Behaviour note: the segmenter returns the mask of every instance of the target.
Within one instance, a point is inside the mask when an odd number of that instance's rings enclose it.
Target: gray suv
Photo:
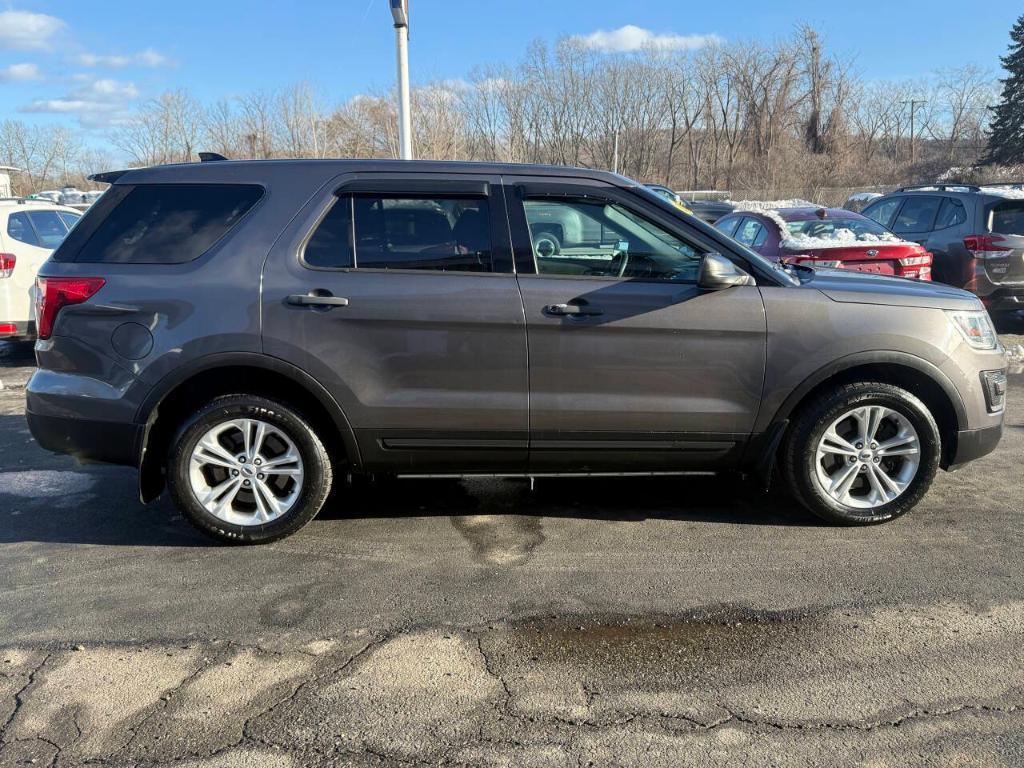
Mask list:
[[[804,506],[829,521],[853,524],[882,522],[904,514],[922,498],[939,468],[950,469],[992,451],[1002,434],[1006,359],[979,299],[959,289],[903,279],[774,265],[629,179],[603,172],[547,166],[339,160],[335,161],[217,161],[101,174],[112,185],[39,272],[37,369],[27,387],[27,414],[33,436],[49,450],[138,467],[141,499],[149,502],[167,488],[183,514],[203,531],[226,541],[266,542],[292,533],[318,514],[339,477],[380,473],[399,476],[668,474],[737,469],[766,483],[776,473]]]
[[[863,210],[863,215],[873,219],[905,239],[919,243],[933,254],[932,280],[966,289],[978,295],[991,313],[1015,311],[1024,307],[1024,184],[1007,183],[984,186],[947,183],[903,188],[877,199]]]

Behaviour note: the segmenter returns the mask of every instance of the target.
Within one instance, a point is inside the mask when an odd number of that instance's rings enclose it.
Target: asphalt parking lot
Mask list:
[[[827,527],[783,500],[715,478],[538,481],[534,491],[521,481],[395,481],[353,491],[299,534],[270,546],[243,548],[213,546],[181,520],[166,500],[141,507],[131,469],[80,465],[37,448],[23,420],[23,388],[32,370],[31,349],[4,349],[0,367],[0,765],[357,766],[454,765],[486,766],[907,765],[982,766],[1024,764],[1024,590],[1022,460],[1024,456],[1024,376],[1020,362],[1013,369],[1004,440],[997,452],[961,472],[941,475],[929,496],[908,518],[864,530]],[[1024,342],[1024,327],[1012,327],[1001,337],[1009,349]]]

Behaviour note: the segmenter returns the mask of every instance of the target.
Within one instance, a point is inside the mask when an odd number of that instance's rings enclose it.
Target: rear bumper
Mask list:
[[[101,462],[136,466],[144,426],[132,423],[101,421],[44,415],[27,411],[26,416],[32,436],[45,449],[58,453],[69,454],[82,461]]]
[[[0,319],[0,340],[11,341],[36,339],[36,331],[34,322],[28,321],[7,321]]]
[[[953,471],[972,461],[982,457],[994,451],[1002,437],[1003,425],[1000,423],[993,426],[971,430],[962,430],[957,433],[956,451],[948,469]]]

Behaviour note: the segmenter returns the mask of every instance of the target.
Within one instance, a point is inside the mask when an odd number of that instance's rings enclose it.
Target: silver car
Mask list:
[[[804,506],[827,521],[850,524],[877,523],[899,517],[921,500],[939,469],[952,469],[993,450],[1001,436],[1006,382],[1006,359],[979,298],[956,288],[902,279],[774,265],[631,180],[601,172],[562,167],[430,162],[322,160],[313,161],[216,161],[115,172],[97,177],[112,184],[39,272],[37,370],[26,388],[31,433],[47,449],[138,467],[143,502],[168,490],[188,520],[225,542],[267,542],[292,533],[318,514],[338,478],[358,473],[426,476],[664,474],[736,469],[765,485],[776,475]]]

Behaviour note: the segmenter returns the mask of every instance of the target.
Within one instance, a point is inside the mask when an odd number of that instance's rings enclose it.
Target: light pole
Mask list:
[[[401,159],[412,160],[412,152],[409,76],[408,69],[408,0],[390,0],[390,7],[394,22],[396,37],[396,46],[399,102],[398,107],[399,155]]]

